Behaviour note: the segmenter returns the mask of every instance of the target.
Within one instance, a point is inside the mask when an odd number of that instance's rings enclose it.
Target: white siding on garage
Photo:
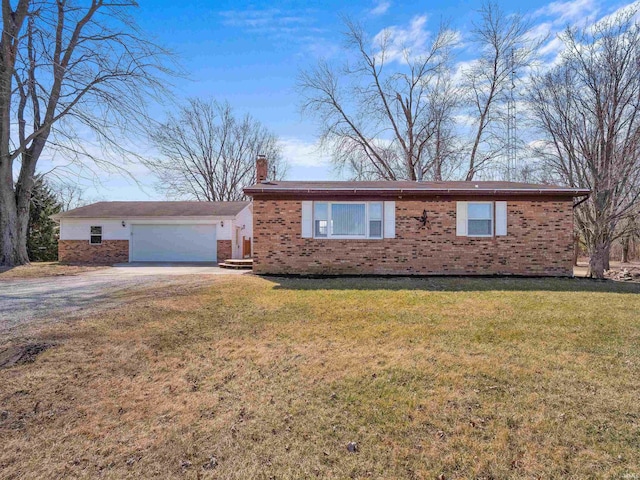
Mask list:
[[[133,224],[131,228],[130,261],[197,262],[217,262],[216,226],[204,224]]]
[[[234,221],[235,225],[241,228],[244,227],[242,230],[242,236],[252,238],[253,223],[252,216],[252,208],[251,204],[250,204],[237,214],[236,218]]]
[[[102,226],[102,232],[103,240],[129,240],[130,230],[128,223],[125,221],[125,227],[122,226],[122,220],[108,219],[102,219],[97,218],[93,219],[61,219],[60,224],[60,240],[85,240],[89,241],[91,226]]]
[[[84,240],[89,241],[90,231],[90,226],[103,226],[103,240],[129,240],[131,232],[131,224],[205,224],[217,226],[217,240],[231,240],[232,224],[233,220],[231,218],[227,219],[179,217],[154,217],[140,218],[131,219],[125,218],[120,219],[106,218],[83,218],[79,219],[69,218],[64,218],[60,220],[60,240]],[[121,226],[124,220],[125,226]],[[250,226],[251,221],[247,222]]]

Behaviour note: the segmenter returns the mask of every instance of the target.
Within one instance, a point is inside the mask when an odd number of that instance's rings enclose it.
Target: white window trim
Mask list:
[[[491,201],[468,201],[466,206],[467,210],[467,220],[466,218],[467,226],[467,237],[486,238],[491,238],[495,236],[495,202]],[[469,218],[469,206],[472,204],[483,204],[491,206],[491,234],[469,234],[469,220],[482,220],[480,219],[473,219]]]
[[[89,228],[89,244],[92,245],[102,245],[103,241],[104,233],[104,226],[102,225],[90,225]],[[92,237],[97,235],[91,233],[91,229],[94,227],[99,227],[101,228],[100,241],[99,243],[92,243],[91,238]]]
[[[380,240],[384,239],[384,201],[314,201],[312,207],[312,238],[320,240]],[[365,205],[365,215],[366,235],[333,235],[331,231],[331,206],[334,204],[352,204]],[[316,220],[315,213],[315,203],[327,203],[327,236],[317,236],[315,225]],[[381,224],[381,236],[377,237],[370,237],[370,219],[369,212],[371,203],[376,203],[381,204],[381,216],[380,220]]]

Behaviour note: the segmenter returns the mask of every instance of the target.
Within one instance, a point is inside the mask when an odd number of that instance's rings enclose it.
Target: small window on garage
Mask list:
[[[102,243],[102,226],[91,226],[90,229],[90,244],[95,244],[97,245]]]

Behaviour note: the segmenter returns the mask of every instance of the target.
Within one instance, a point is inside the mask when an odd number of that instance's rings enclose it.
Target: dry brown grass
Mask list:
[[[0,267],[0,281],[4,280],[23,279],[45,277],[76,275],[82,273],[95,270],[109,268],[108,266],[97,266],[75,265],[62,264],[57,262],[32,262],[32,264],[14,267]]]
[[[146,299],[93,318],[45,330],[31,340],[57,344],[32,362],[0,371],[0,473],[1,478],[255,478],[436,478],[442,474],[447,478],[637,478],[640,473],[640,286],[570,280],[487,279],[266,279],[249,276],[213,278],[212,286],[189,293],[159,292],[158,299]],[[358,443],[359,452],[350,454],[345,447],[350,440]]]

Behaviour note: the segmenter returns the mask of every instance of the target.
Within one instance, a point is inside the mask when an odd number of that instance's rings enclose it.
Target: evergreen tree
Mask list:
[[[50,216],[61,212],[62,206],[55,194],[42,176],[37,176],[35,180],[34,187],[32,192],[27,237],[27,250],[30,261],[56,261],[58,257],[57,247],[58,247],[59,228],[56,222],[51,219]]]

